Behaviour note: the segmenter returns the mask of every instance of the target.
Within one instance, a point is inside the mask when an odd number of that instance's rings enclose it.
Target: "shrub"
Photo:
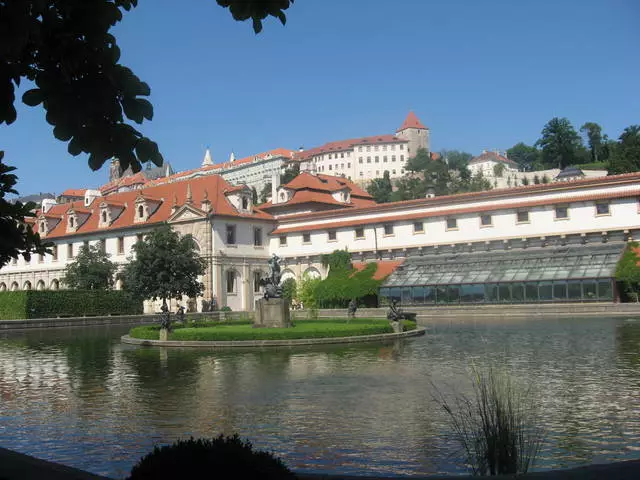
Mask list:
[[[254,451],[250,442],[241,440],[237,434],[230,437],[219,436],[213,439],[198,439],[180,440],[171,445],[159,447],[155,447],[153,451],[144,457],[133,467],[129,480],[151,480],[178,479],[182,478],[191,480],[220,478],[225,479],[229,478],[274,480],[279,479],[296,479],[295,475],[286,466],[282,461],[268,452]]]
[[[484,374],[474,370],[474,395],[471,399],[462,395],[456,397],[453,403],[448,402],[440,393],[441,405],[449,416],[455,439],[459,444],[474,475],[482,475],[525,474],[533,464],[542,443],[542,432],[538,426],[539,418],[537,409],[530,391],[518,389],[508,375],[499,375],[491,368],[488,373]]]
[[[220,310],[224,312],[231,312],[232,310],[232,308],[228,306],[223,306]]]
[[[46,318],[65,316],[131,315],[143,313],[142,301],[132,296],[128,291],[108,291],[94,290],[90,291],[68,290],[45,291],[29,290],[14,292],[0,292],[0,319],[13,319]]]

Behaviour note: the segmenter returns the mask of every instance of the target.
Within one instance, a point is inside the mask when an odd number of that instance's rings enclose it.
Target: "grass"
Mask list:
[[[484,374],[475,370],[473,379],[474,395],[470,397],[459,395],[451,403],[440,393],[442,406],[448,415],[453,431],[454,438],[459,444],[474,475],[514,475],[525,474],[532,467],[541,446],[543,437],[539,424],[539,412],[531,391],[518,388],[507,374],[498,374],[493,368]]]
[[[202,322],[195,326],[177,326],[169,335],[169,340],[188,341],[224,341],[298,339],[315,338],[329,338],[392,333],[392,329],[387,320],[358,318],[350,320],[348,324],[345,319],[297,320],[292,328],[253,328],[252,324],[247,322]],[[159,339],[159,325],[149,325],[132,328],[128,334],[134,338],[155,340]],[[415,322],[404,321],[405,330],[412,330],[416,328]]]

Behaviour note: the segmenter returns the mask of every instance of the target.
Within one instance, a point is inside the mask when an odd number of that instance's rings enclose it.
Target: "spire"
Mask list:
[[[187,184],[186,200],[185,203],[188,204],[192,204],[193,202],[192,193],[190,184]]]
[[[235,161],[236,160],[234,152],[233,151],[230,153],[229,160],[230,163]]]
[[[178,199],[176,194],[174,194],[172,207],[171,208],[171,212],[172,214],[176,212],[178,209]]]
[[[211,211],[211,204],[208,198],[208,192],[205,188],[203,198],[201,202],[201,210],[207,212]]]
[[[213,165],[213,161],[210,150],[211,149],[207,148],[205,153],[204,158],[202,162],[202,166],[208,166]]]
[[[410,128],[419,129],[427,129],[412,111],[409,112],[402,125],[397,131],[399,132],[406,129]]]
[[[208,201],[208,192],[206,188],[204,191],[204,195],[203,200]]]

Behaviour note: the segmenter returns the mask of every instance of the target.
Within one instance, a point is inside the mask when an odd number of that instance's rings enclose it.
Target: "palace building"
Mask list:
[[[134,189],[105,193],[98,190],[71,191],[58,203],[45,198],[35,220],[35,229],[54,246],[52,254],[13,261],[0,270],[0,290],[45,289],[65,288],[62,281],[65,265],[73,260],[81,245],[100,244],[117,264],[124,265],[132,254],[132,246],[163,221],[179,232],[192,234],[207,265],[202,298],[194,300],[199,310],[203,300],[215,299],[219,307],[228,306],[235,310],[252,310],[260,294],[259,278],[266,273],[268,256],[275,253],[283,259],[283,279],[328,275],[320,257],[337,249],[348,249],[356,265],[377,261],[380,272],[390,273],[381,292],[384,297],[395,297],[407,304],[490,302],[614,300],[616,295],[612,272],[626,242],[640,234],[640,172],[382,204],[376,204],[367,192],[347,177],[305,172],[285,185],[273,185],[272,200],[260,206],[253,205],[251,189],[245,185],[234,185],[216,173],[199,174],[187,172],[154,180]],[[146,304],[147,311],[155,311],[158,305]],[[127,288],[118,281],[117,288]]]

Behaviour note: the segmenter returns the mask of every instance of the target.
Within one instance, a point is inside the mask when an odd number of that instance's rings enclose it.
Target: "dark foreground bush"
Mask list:
[[[224,479],[259,479],[268,480],[295,479],[296,477],[285,465],[282,461],[268,452],[254,451],[250,442],[241,440],[237,434],[230,437],[219,436],[213,439],[200,439],[180,440],[171,445],[154,448],[152,452],[144,457],[133,467],[129,480]]]

